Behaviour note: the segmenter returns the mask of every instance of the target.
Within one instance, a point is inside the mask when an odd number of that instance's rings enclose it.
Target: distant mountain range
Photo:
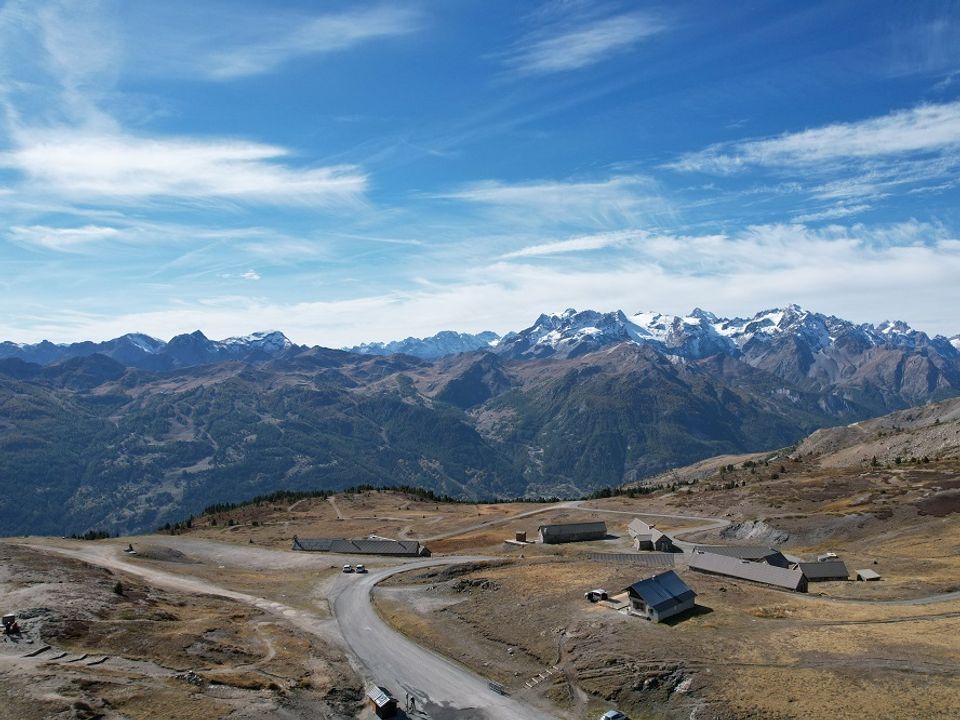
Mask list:
[[[365,343],[343,349],[349,352],[368,355],[380,355],[405,354],[424,359],[433,359],[483,349],[494,348],[501,338],[497,333],[489,331],[473,334],[450,331],[442,331],[436,335],[425,338],[408,337],[404,340],[388,342]]]
[[[721,353],[734,357],[752,357],[758,348],[792,337],[813,354],[838,346],[853,343],[864,347],[945,348],[960,350],[960,334],[950,338],[938,336],[932,338],[901,321],[882,323],[878,326],[855,323],[792,306],[763,311],[750,318],[722,318],[698,308],[685,317],[646,312],[627,316],[621,311],[607,312],[567,310],[559,314],[541,315],[531,327],[502,336],[490,330],[475,334],[447,330],[430,337],[367,343],[341,349],[350,353],[383,356],[402,354],[429,360],[485,349],[510,358],[574,357],[622,342],[651,346],[664,353],[693,360]],[[102,342],[85,341],[69,344],[0,342],[0,358],[15,358],[46,366],[74,358],[100,354],[113,359],[126,366],[155,370],[167,370],[232,360],[252,362],[308,349],[292,343],[281,331],[270,331],[216,341],[198,331],[173,337],[169,343],[137,332]]]
[[[8,341],[0,343],[0,358],[14,358],[30,363],[49,365],[77,358],[87,357],[97,354],[110,358],[126,366],[152,370],[166,370],[233,360],[248,362],[267,359],[295,346],[280,332],[260,332],[247,336],[230,338],[220,341],[209,340],[200,330],[188,334],[178,335],[167,342],[139,333],[133,333],[103,342],[86,341],[69,344],[55,344],[46,340],[36,344],[20,344]]]
[[[295,345],[277,331],[214,342],[198,332],[163,341],[132,334],[103,343],[0,345],[0,532],[81,532],[94,527],[123,531],[150,529],[216,502],[235,501],[277,489],[338,488],[364,483],[418,485],[461,497],[571,496],[643,477],[718,454],[757,451],[790,445],[818,428],[848,423],[960,394],[960,338],[930,337],[899,322],[865,326],[791,306],[742,319],[719,318],[700,309],[681,317],[649,313],[573,311],[541,316],[529,328],[502,336],[453,333],[339,350]]]

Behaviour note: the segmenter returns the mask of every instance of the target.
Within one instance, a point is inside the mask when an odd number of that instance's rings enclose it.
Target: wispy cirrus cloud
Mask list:
[[[295,59],[346,50],[366,42],[410,33],[418,28],[421,13],[411,7],[383,5],[381,6],[305,17],[288,16],[274,22],[232,29],[234,36],[219,40],[223,46],[199,55],[196,69],[205,77],[212,80],[228,80],[271,72],[283,64]]]
[[[578,18],[544,28],[522,39],[506,58],[506,63],[518,73],[526,75],[539,75],[571,71],[592,65],[629,50],[641,41],[665,30],[666,26],[661,19],[645,13],[627,13],[599,19],[582,20]]]
[[[121,236],[122,232],[118,228],[106,226],[88,225],[77,227],[56,227],[40,225],[14,226],[9,229],[9,237],[18,244],[43,248],[49,250],[65,252],[76,252],[106,241],[115,240]]]
[[[623,225],[625,221],[638,222],[645,213],[660,213],[669,211],[653,180],[642,176],[622,175],[599,180],[544,180],[511,183],[489,180],[472,183],[454,191],[433,196],[442,199],[456,200],[488,207],[498,212],[502,218],[517,221],[542,223],[587,222],[602,226]]]
[[[560,254],[595,251],[610,248],[623,246],[645,234],[635,231],[620,231],[581,236],[562,240],[532,245],[501,255],[500,259],[504,260],[522,258],[552,256]]]
[[[366,189],[367,177],[358,167],[348,165],[300,169],[284,162],[292,154],[283,147],[239,140],[174,137],[141,137],[122,132],[108,133],[69,128],[22,131],[15,134],[16,147],[0,154],[0,167],[18,171],[32,184],[44,190],[76,199],[131,201],[155,198],[204,199],[228,199],[286,205],[308,202],[323,204],[355,204]]]
[[[136,33],[123,36],[120,16],[110,4],[73,2],[37,3],[14,0],[0,9],[0,43],[9,54],[9,62],[0,64],[0,102],[4,108],[5,141],[0,147],[0,170],[10,177],[8,205],[18,199],[22,210],[42,202],[107,207],[114,203],[126,206],[167,201],[195,205],[212,201],[323,208],[357,207],[367,188],[367,174],[356,165],[307,165],[298,161],[293,150],[276,144],[227,137],[150,133],[124,129],[122,121],[109,112],[120,96],[116,87],[139,50]],[[310,17],[284,15],[279,33],[271,17],[257,26],[249,13],[227,13],[224,36],[238,40],[237,25],[254,29],[250,45],[213,44],[208,53],[223,51],[220,68],[241,62],[228,49],[249,51],[263,70],[297,53],[331,51],[408,27],[413,21],[414,11],[377,7]],[[47,247],[79,247],[83,234],[47,234]],[[165,51],[195,57],[170,40],[180,36],[164,26],[155,34],[162,37]],[[47,224],[36,220],[17,223],[26,226]]]
[[[872,206],[868,204],[847,204],[839,203],[835,205],[824,209],[800,214],[796,216],[791,220],[795,223],[805,223],[839,219],[856,215],[870,210]]]
[[[802,168],[846,160],[866,160],[902,156],[918,153],[940,153],[960,150],[960,101],[941,104],[927,104],[860,121],[833,124],[774,137],[714,145],[701,151],[687,154],[665,166],[675,170],[728,174],[754,166]]]

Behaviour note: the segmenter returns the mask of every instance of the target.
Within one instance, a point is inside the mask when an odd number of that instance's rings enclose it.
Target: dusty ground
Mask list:
[[[368,492],[340,495],[329,499],[309,498],[287,505],[265,504],[249,506],[194,518],[193,527],[183,532],[186,537],[209,539],[229,543],[254,544],[261,547],[288,548],[294,535],[302,537],[365,537],[371,534],[391,538],[419,540],[435,553],[490,552],[503,550],[503,540],[514,538],[517,531],[527,532],[527,538],[534,541],[540,524],[604,520],[611,536],[596,547],[577,546],[578,553],[588,550],[619,552],[632,548],[626,527],[633,517],[643,517],[665,530],[675,530],[695,525],[696,521],[673,518],[650,518],[644,516],[645,508],[653,507],[643,500],[629,501],[624,499],[588,501],[581,507],[559,507],[555,504],[525,503],[481,504],[424,502],[412,496],[389,492]],[[531,551],[567,554],[570,548],[554,546]],[[598,512],[594,509],[616,509],[623,514]]]
[[[309,498],[287,505],[265,504],[202,516],[194,520],[191,536],[246,543],[252,540],[256,544],[274,547],[289,547],[293,534],[305,537],[363,537],[372,533],[393,538],[408,538],[429,541],[452,532],[458,533],[466,526],[495,522],[521,513],[534,512],[549,506],[535,503],[474,504],[425,502],[415,497],[389,492],[366,492],[357,494],[338,495],[331,499]],[[530,521],[534,533],[538,522],[535,514]]]
[[[25,634],[0,641],[1,717],[22,720],[37,718],[181,718],[187,707],[195,718],[322,717],[354,717],[360,685],[339,651],[318,639],[298,632],[272,615],[220,597],[180,593],[148,586],[133,577],[12,544],[0,543],[0,605],[17,610]],[[24,657],[47,646],[51,647],[33,658]],[[194,573],[202,563],[189,565]],[[183,558],[174,558],[183,567]]]

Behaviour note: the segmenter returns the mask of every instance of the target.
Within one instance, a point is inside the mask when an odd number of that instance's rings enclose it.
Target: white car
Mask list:
[[[342,572],[345,573],[354,573],[354,569],[351,564],[347,564],[343,566]]]
[[[367,573],[367,570],[363,564],[358,564],[355,569],[355,573],[363,574]]]
[[[609,710],[601,716],[600,720],[629,720],[628,716],[621,712],[617,710]]]

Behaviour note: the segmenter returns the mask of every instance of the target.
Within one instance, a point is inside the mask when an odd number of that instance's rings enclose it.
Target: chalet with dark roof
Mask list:
[[[696,595],[675,572],[671,570],[638,582],[626,588],[633,613],[640,614],[654,622],[658,622],[694,608]]]

